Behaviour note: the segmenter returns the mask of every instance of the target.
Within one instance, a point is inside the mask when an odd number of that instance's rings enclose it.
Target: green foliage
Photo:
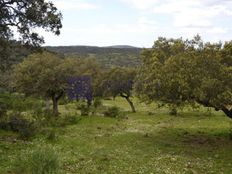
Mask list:
[[[95,109],[96,109],[101,106],[102,106],[102,99],[100,97],[96,97],[95,99],[94,97],[93,105]]]
[[[171,115],[175,115],[176,117],[177,113],[177,108],[176,107],[172,107],[171,109],[170,107],[170,111],[169,114]]]
[[[101,95],[105,97],[112,97],[114,98],[118,96],[125,98],[130,105],[133,113],[135,110],[133,103],[130,98],[132,95],[133,86],[136,73],[135,69],[131,68],[122,68],[116,67],[118,68],[113,68],[107,71],[103,74],[99,80],[98,85],[95,86],[99,89],[96,89],[99,95]]]
[[[60,46],[58,47],[46,47],[48,50],[66,55],[67,56],[71,56],[76,58],[85,59],[96,59],[103,67],[107,68],[115,66],[124,67],[136,67],[140,65],[139,53],[141,49],[139,48],[122,48],[102,47],[81,46]]]
[[[107,173],[128,173],[132,174],[143,173],[164,173],[169,174],[186,173],[202,173],[206,174],[219,173],[231,173],[231,167],[232,153],[231,148],[232,142],[229,138],[231,125],[230,124],[230,119],[224,116],[223,113],[212,110],[212,117],[206,115],[206,108],[201,106],[196,110],[186,107],[178,111],[178,117],[173,117],[168,114],[169,110],[168,106],[159,108],[154,103],[148,104],[142,103],[138,103],[137,107],[138,113],[133,113],[127,112],[128,120],[122,120],[102,116],[86,117],[78,117],[82,120],[76,125],[60,127],[47,126],[40,135],[34,138],[29,142],[21,141],[16,139],[16,134],[12,132],[8,132],[0,130],[0,165],[0,173],[16,173],[17,167],[13,172],[12,167],[16,167],[11,161],[19,161],[22,167],[29,166],[28,161],[32,161],[27,157],[39,147],[41,148],[53,146],[54,150],[59,153],[60,159],[63,163],[59,168],[61,173],[94,173],[98,174]],[[130,110],[125,100],[121,98],[117,98],[114,100],[103,100],[103,107],[117,106],[126,111]],[[67,107],[61,106],[61,115],[58,119],[68,116],[76,115],[76,109],[75,104],[69,103]],[[59,141],[48,140],[46,132],[54,132]],[[20,160],[19,156],[28,160]],[[153,112],[152,116],[147,112]]]
[[[18,91],[26,93],[28,95],[33,95],[46,96],[50,91],[53,92],[63,90],[64,86],[65,74],[61,69],[60,66],[62,63],[62,59],[61,59],[56,55],[49,53],[47,53],[43,52],[45,53],[31,55],[22,62],[15,67],[13,77],[13,84],[14,86]]]
[[[9,107],[10,103],[9,102],[10,98],[9,100],[9,95],[1,93],[0,94],[0,119],[4,116],[6,115],[7,111],[8,110],[10,106]]]
[[[6,111],[9,111],[8,114],[15,115],[21,115],[22,113],[23,112],[27,111],[32,113],[41,112],[42,109],[44,104],[43,101],[31,97],[27,97],[21,94],[13,93],[1,93],[0,96],[0,101],[1,107],[0,107],[6,114]]]
[[[62,15],[53,4],[52,2],[47,2],[43,0],[26,2],[22,0],[18,0],[17,3],[10,1],[0,1],[1,14],[0,29],[1,38],[7,39],[12,37],[15,33],[12,31],[12,27],[15,27],[19,36],[19,40],[27,44],[31,44],[36,46],[43,43],[43,38],[38,35],[33,29],[37,27],[45,29],[46,31],[50,31],[58,35],[60,34],[60,30],[62,26],[61,21]]]
[[[180,106],[187,103],[192,103],[196,102],[207,107],[212,107],[217,110],[221,110],[228,116],[232,118],[232,112],[231,108],[232,102],[232,69],[228,60],[231,52],[229,51],[232,47],[228,46],[232,43],[227,43],[223,47],[221,43],[215,44],[203,43],[198,35],[192,40],[173,39],[159,38],[151,49],[144,49],[141,56],[143,63],[138,73],[135,88],[139,97],[145,101],[159,101],[169,105],[173,105]],[[228,55],[226,61],[225,59],[224,54]]]
[[[81,119],[79,115],[75,114],[65,114],[60,117],[49,117],[46,121],[45,119],[43,123],[42,121],[42,125],[44,126],[53,127],[64,127],[68,125],[74,125],[78,123]]]
[[[1,46],[0,53],[0,63],[1,61],[0,68],[0,88],[6,89],[9,90],[10,88],[9,79],[10,81],[10,76],[13,65],[14,65],[20,62],[26,57],[33,52],[38,51],[35,49],[33,49],[25,46],[20,43],[21,42],[2,40],[0,38],[0,48]],[[5,42],[5,44],[2,43]]]
[[[46,139],[52,142],[56,141],[58,139],[58,135],[55,129],[52,128],[48,128],[43,130],[46,136]]]
[[[17,174],[58,174],[60,171],[60,163],[59,158],[55,150],[49,147],[40,147],[28,153],[24,154],[23,154],[16,159],[14,164],[15,172]]]
[[[36,123],[25,119],[18,115],[14,116],[10,116],[8,120],[1,121],[0,124],[0,128],[7,130],[9,130],[14,131],[19,133],[19,138],[24,139],[22,140],[27,140],[34,136],[36,133],[38,129],[38,127]]]
[[[81,116],[88,116],[90,111],[90,108],[85,104],[81,104],[80,106]]]
[[[64,122],[66,122],[66,124],[70,125],[74,125],[78,123],[81,119],[78,115],[74,114],[75,115],[65,115],[64,118]]]
[[[17,91],[22,92],[28,95],[47,97],[51,98],[53,102],[53,109],[54,115],[58,115],[58,100],[62,97],[67,86],[67,77],[74,75],[75,70],[69,67],[63,59],[54,54],[46,52],[42,52],[44,53],[30,55],[29,57],[15,67],[13,75],[13,85]]]
[[[1,18],[0,23],[0,73],[7,71],[11,68],[11,66],[19,62],[31,52],[37,50],[38,46],[44,43],[44,39],[36,32],[35,28],[40,28],[52,32],[57,35],[60,35],[60,30],[62,26],[61,21],[62,15],[53,4],[52,2],[47,2],[43,0],[34,1],[28,1],[18,0],[16,1],[0,1],[0,14]],[[33,50],[31,46],[34,46]],[[0,87],[2,85],[0,81]],[[17,35],[17,37],[13,36]]]
[[[117,106],[113,106],[108,108],[107,109],[103,114],[105,114],[103,115],[107,117],[111,117],[115,118],[119,116],[120,114],[120,110]]]

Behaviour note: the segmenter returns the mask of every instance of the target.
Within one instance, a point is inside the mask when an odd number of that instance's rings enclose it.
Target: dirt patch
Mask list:
[[[232,146],[232,142],[229,138],[216,136],[211,136],[202,134],[190,135],[192,134],[187,134],[183,136],[183,138],[182,142],[191,146],[196,147],[216,148],[218,148],[222,147],[226,145],[228,145]]]

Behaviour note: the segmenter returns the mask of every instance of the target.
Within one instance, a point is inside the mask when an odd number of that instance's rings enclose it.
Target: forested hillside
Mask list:
[[[138,48],[129,46],[122,45],[122,46],[118,45],[116,46],[104,47],[84,46],[64,46],[50,47],[52,46],[45,47],[50,51],[51,51],[63,54],[66,56],[75,56],[79,58],[94,58],[98,60],[103,66],[107,67],[118,66],[122,66],[131,67],[138,66],[140,63],[139,55],[142,48]]]

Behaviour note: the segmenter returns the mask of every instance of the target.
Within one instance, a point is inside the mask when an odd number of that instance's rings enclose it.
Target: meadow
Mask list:
[[[232,174],[232,159],[231,120],[222,113],[200,107],[195,109],[186,107],[179,111],[177,116],[169,115],[169,111],[166,107],[158,108],[156,104],[147,105],[136,100],[135,105],[137,109],[137,113],[130,113],[130,108],[127,102],[120,98],[116,98],[116,100],[104,100],[103,105],[107,107],[112,106],[118,106],[124,114],[124,118],[115,118],[105,117],[97,113],[89,116],[81,116],[73,104],[60,105],[60,118],[67,118],[71,115],[70,124],[52,124],[45,127],[33,137],[28,140],[24,140],[20,139],[18,134],[10,131],[0,130],[0,174],[15,173],[20,173],[20,169],[27,165],[31,165],[29,155],[40,149],[45,149],[45,153],[49,158],[49,151],[53,150],[59,162],[57,173],[72,174],[157,174]],[[39,155],[33,157],[39,160]]]

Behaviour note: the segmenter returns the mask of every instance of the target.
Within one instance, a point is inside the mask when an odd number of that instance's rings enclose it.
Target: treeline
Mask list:
[[[87,57],[84,59],[73,56],[62,56],[58,54],[50,52],[43,52],[32,54],[21,63],[14,67],[12,72],[13,76],[9,76],[8,87],[13,90],[28,95],[35,95],[45,98],[50,98],[53,102],[53,109],[54,115],[58,115],[58,101],[65,93],[69,86],[68,81],[69,77],[76,77],[87,76],[92,79],[93,97],[104,97],[108,96],[113,97],[120,96],[126,99],[130,105],[133,112],[136,110],[131,99],[132,95],[139,97],[141,101],[152,102],[159,102],[163,105],[167,105],[176,113],[178,108],[187,104],[195,105],[198,104],[208,107],[212,107],[217,111],[222,110],[228,117],[232,118],[232,42],[218,43],[204,43],[201,39],[199,35],[190,40],[160,38],[154,42],[153,47],[141,50],[141,65],[135,68],[126,66],[105,68],[98,60]],[[88,84],[83,91],[77,91],[80,93],[88,89]]]
[[[141,62],[139,56],[140,58],[140,54],[141,48],[132,47],[128,46],[120,46],[104,47],[84,46],[59,46],[57,47],[45,47],[47,50],[61,54],[67,56],[71,56],[81,58],[92,58],[97,60],[102,66],[107,67],[117,66],[130,67],[135,67],[139,66]]]

